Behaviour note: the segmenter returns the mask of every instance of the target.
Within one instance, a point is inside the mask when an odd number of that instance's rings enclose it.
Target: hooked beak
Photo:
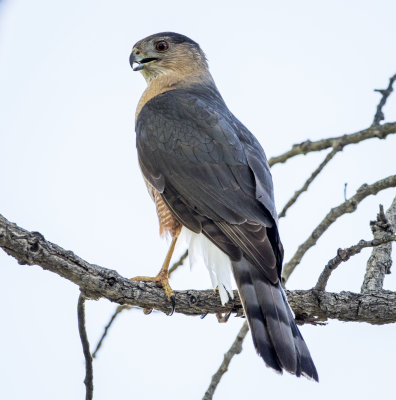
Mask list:
[[[133,70],[134,71],[138,71],[142,70],[145,66],[145,64],[150,62],[153,61],[158,60],[158,58],[145,58],[140,55],[136,54],[135,49],[134,49],[131,54],[129,60],[131,66]],[[137,64],[135,67],[134,64]]]

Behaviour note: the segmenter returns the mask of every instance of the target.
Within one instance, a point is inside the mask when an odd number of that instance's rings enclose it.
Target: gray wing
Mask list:
[[[202,232],[230,256],[232,260],[239,260],[243,255],[274,284],[279,281],[283,253],[277,230],[277,218],[273,197],[272,179],[263,149],[254,137],[231,113],[218,93],[198,86],[187,90],[179,89],[166,92],[151,99],[142,109],[136,122],[137,144],[140,166],[145,177],[162,195],[165,202],[182,224],[196,232]]]
[[[277,218],[273,197],[272,179],[264,152],[255,138],[229,111],[217,91],[207,87],[171,90],[150,100],[143,108],[138,116],[136,128],[139,160],[142,171],[146,178],[160,193],[165,202],[182,224],[195,232],[202,232],[220,248],[230,256],[235,278],[257,351],[268,365],[280,372],[285,369],[299,376],[303,374],[318,381],[318,376],[307,347],[296,325],[280,284],[280,280],[283,252],[277,229]]]

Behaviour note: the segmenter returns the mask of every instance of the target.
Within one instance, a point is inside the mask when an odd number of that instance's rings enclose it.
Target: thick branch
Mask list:
[[[368,139],[374,138],[385,139],[390,134],[396,134],[396,122],[392,123],[389,123],[378,126],[371,127],[355,133],[331,138],[323,139],[313,142],[309,140],[293,145],[291,149],[285,153],[279,156],[273,157],[269,160],[269,165],[272,166],[278,163],[283,163],[294,156],[302,154],[304,155],[311,152],[320,151],[331,147],[336,148],[339,146],[344,147],[351,144],[355,144]]]
[[[43,236],[37,232],[29,232],[8,221],[0,215],[0,246],[10,255],[17,259],[20,264],[38,265],[75,283],[81,288],[86,298],[97,299],[103,297],[113,302],[144,308],[153,308],[168,314],[170,305],[163,290],[152,283],[140,282],[133,282],[114,271],[87,262],[70,252],[65,250],[58,246],[45,240]],[[396,322],[396,293],[388,292],[361,294],[342,292],[338,294],[334,293],[320,292],[312,290],[287,292],[288,300],[299,319],[334,318],[344,321],[357,321],[378,324]],[[175,292],[176,300],[176,312],[188,315],[200,315],[208,313],[229,312],[237,312],[241,310],[241,305],[237,291],[234,292],[235,299],[224,306],[221,305],[219,294],[212,290],[186,290]]]
[[[312,289],[308,290],[286,291],[288,301],[294,312],[297,320],[307,321],[310,322],[314,317],[318,320],[335,319],[347,322],[365,322],[373,324],[385,324],[395,322],[396,312],[396,292],[385,291],[360,294],[349,292],[331,293]]]
[[[351,213],[355,211],[359,203],[368,196],[377,194],[379,191],[396,186],[396,175],[393,175],[376,182],[370,185],[365,184],[361,186],[353,197],[336,207],[332,209],[314,230],[305,242],[301,244],[289,262],[285,263],[283,269],[283,279],[286,281],[299,263],[307,251],[316,244],[317,241],[321,236],[338,218],[347,213]]]
[[[17,259],[19,264],[38,265],[71,281],[80,287],[86,298],[97,299],[103,297],[113,302],[123,305],[137,306],[148,309],[156,309],[165,313],[169,313],[171,306],[163,290],[152,283],[148,282],[132,281],[119,275],[116,271],[108,269],[89,263],[77,256],[72,251],[67,251],[45,239],[40,233],[27,231],[10,222],[0,215],[0,246],[10,255]],[[211,290],[202,291],[192,290],[176,292],[176,312],[188,315],[201,315],[207,313],[228,312],[241,307],[239,298],[222,308],[218,292]]]
[[[371,256],[368,260],[364,280],[361,289],[362,293],[373,291],[382,290],[385,274],[389,274],[392,263],[391,253],[392,253],[392,243],[385,243],[373,249]],[[380,240],[396,232],[396,197],[395,197],[385,216],[382,205],[380,207],[380,211],[377,216],[377,220],[371,222],[373,234],[375,240]]]

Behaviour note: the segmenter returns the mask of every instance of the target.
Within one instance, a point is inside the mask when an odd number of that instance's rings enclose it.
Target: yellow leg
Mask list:
[[[164,289],[168,299],[171,303],[172,309],[169,315],[173,314],[175,307],[175,297],[174,293],[169,284],[169,267],[170,263],[175,247],[178,236],[178,233],[173,239],[161,269],[158,274],[154,277],[138,276],[130,279],[133,281],[139,281],[154,282],[160,285]]]

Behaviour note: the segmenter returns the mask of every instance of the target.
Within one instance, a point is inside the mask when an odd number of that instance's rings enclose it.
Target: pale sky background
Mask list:
[[[373,89],[387,87],[389,77],[396,72],[396,3],[391,1],[149,1],[93,1],[8,0],[0,3],[0,214],[27,229],[39,231],[49,240],[71,250],[88,261],[116,270],[125,277],[157,273],[168,245],[159,238],[155,211],[138,170],[133,122],[136,105],[146,83],[141,75],[132,71],[127,61],[133,44],[149,34],[167,30],[185,34],[198,42],[206,53],[215,82],[233,113],[259,138],[269,158],[287,150],[295,143],[355,132],[370,125],[380,96]],[[76,307],[79,290],[75,285],[36,266],[21,266],[0,250],[1,291],[0,368],[0,399],[84,399],[84,361],[77,328]],[[211,378],[243,322],[233,316],[227,324],[218,324],[213,315],[202,319],[176,315],[169,317],[156,313],[146,316],[139,310],[121,313],[94,364],[95,399],[201,399]],[[255,353],[250,336],[245,341],[243,353],[235,358],[218,388],[214,399],[311,399],[378,398],[394,395],[396,375],[396,325],[379,326],[331,321],[324,327],[305,326],[301,328],[319,372],[320,384],[286,374],[280,377],[267,368]],[[396,173],[396,134],[383,141],[375,139],[344,149],[326,169],[280,224],[287,261],[330,209],[343,201],[344,182],[348,182],[347,193],[351,197],[359,186]],[[368,221],[376,216],[379,202],[388,208],[396,190],[389,189],[364,201],[353,215],[343,216],[306,255],[287,285],[291,289],[307,289],[313,286],[327,261],[335,255],[337,248],[355,244],[361,239],[372,239]],[[273,169],[278,211],[324,157],[325,153],[300,156]],[[335,271],[327,289],[359,291],[370,250],[366,250]],[[116,305],[104,300],[87,303],[87,329],[93,348]],[[203,267],[191,270],[187,265],[176,273],[171,283],[174,289],[210,287],[209,275]],[[384,109],[388,121],[396,121],[396,94]],[[386,288],[396,290],[395,273],[386,278]]]

